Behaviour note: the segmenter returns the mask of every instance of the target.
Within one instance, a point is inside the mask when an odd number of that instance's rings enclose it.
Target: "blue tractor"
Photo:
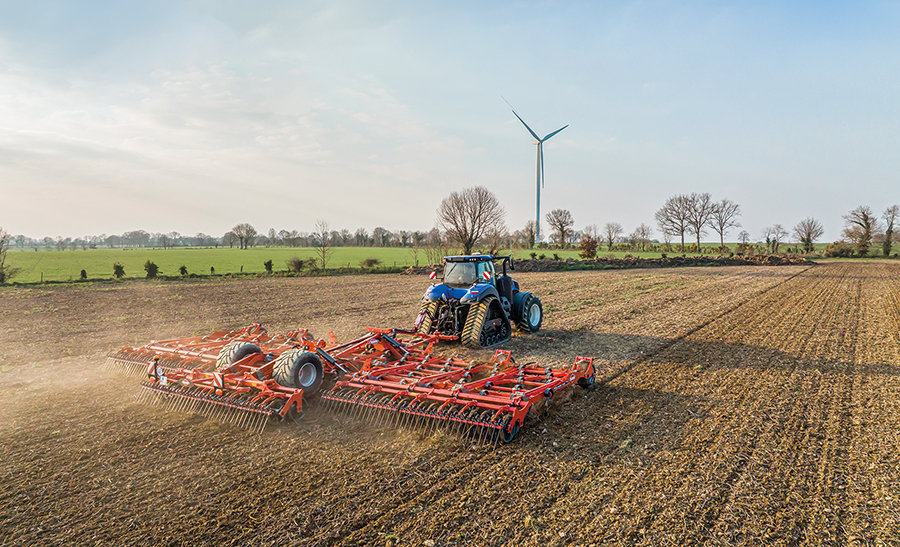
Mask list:
[[[416,331],[426,334],[456,335],[464,345],[473,348],[487,348],[504,343],[511,338],[513,324],[524,332],[533,333],[540,329],[543,318],[542,304],[539,298],[531,293],[520,291],[519,284],[506,273],[508,265],[511,270],[515,269],[511,256],[499,257],[475,254],[443,257],[444,269],[441,283],[432,284],[423,296],[421,310],[415,324]],[[502,260],[502,274],[498,275],[493,265],[496,260]],[[432,280],[438,276],[433,272]]]

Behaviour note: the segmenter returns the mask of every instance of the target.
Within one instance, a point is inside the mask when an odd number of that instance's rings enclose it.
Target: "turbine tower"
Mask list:
[[[568,124],[559,129],[548,134],[542,139],[535,133],[513,109],[512,112],[526,128],[534,138],[533,144],[537,145],[536,174],[536,198],[535,243],[541,243],[540,223],[541,219],[540,212],[540,192],[544,179],[543,158],[542,143],[568,127]]]

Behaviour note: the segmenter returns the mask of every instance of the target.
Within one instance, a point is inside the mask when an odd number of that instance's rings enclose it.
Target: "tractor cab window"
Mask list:
[[[477,278],[479,283],[488,283],[493,284],[494,280],[494,270],[492,262],[479,262],[477,270]],[[489,274],[485,277],[485,273]]]
[[[466,262],[446,262],[444,272],[444,283],[450,287],[461,288],[468,287],[476,282],[476,263]]]

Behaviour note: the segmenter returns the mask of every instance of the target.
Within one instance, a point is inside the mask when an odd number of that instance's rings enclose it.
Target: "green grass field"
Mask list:
[[[202,248],[180,247],[167,249],[152,249],[148,248],[47,251],[10,251],[7,256],[7,266],[20,269],[11,282],[30,283],[45,281],[70,281],[79,279],[81,269],[85,270],[89,279],[113,278],[113,263],[119,262],[124,265],[127,278],[145,277],[144,264],[149,260],[159,265],[162,275],[177,276],[182,265],[191,273],[208,276],[213,266],[217,275],[244,273],[261,273],[265,271],[264,262],[272,259],[274,271],[285,271],[287,259],[296,256],[304,260],[316,258],[315,248],[259,247],[243,250],[235,248]],[[381,267],[407,267],[414,264],[413,253],[407,248],[353,247],[335,247],[327,265],[328,269],[347,268],[360,268],[360,262],[368,258],[379,258]],[[531,252],[551,258],[556,254],[562,259],[571,258],[579,259],[579,250],[524,249],[512,252],[517,259],[530,258]],[[613,256],[620,259],[627,254],[643,258],[659,258],[662,253],[620,252],[609,253],[602,249],[598,253],[598,257]],[[427,256],[424,250],[419,250],[419,265],[427,265]]]

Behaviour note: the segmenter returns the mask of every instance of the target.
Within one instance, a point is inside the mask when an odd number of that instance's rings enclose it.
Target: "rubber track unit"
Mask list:
[[[485,348],[498,345],[504,343],[509,340],[509,335],[502,339],[498,339],[494,344],[484,345],[481,344],[481,336],[485,322],[489,315],[491,305],[498,300],[492,296],[488,296],[481,301],[471,305],[468,314],[460,339],[464,345],[476,349]]]
[[[432,332],[437,316],[440,302],[434,301],[436,302],[427,302],[423,303],[420,312],[425,312],[425,316],[420,326],[417,331],[422,334],[429,334]]]

